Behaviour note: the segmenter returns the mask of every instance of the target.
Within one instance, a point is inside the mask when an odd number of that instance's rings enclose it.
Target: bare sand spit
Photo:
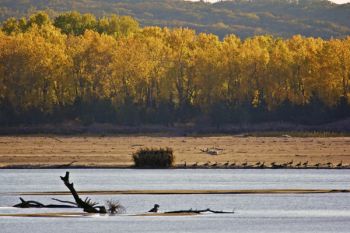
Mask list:
[[[304,194],[327,193],[346,193],[350,192],[350,190],[346,189],[252,189],[250,190],[128,190],[94,191],[80,191],[78,195],[189,195],[187,194],[196,195],[209,195],[232,194],[287,194]],[[26,192],[6,193],[6,195],[31,196],[40,196],[44,195],[48,196],[57,195],[71,195],[71,192],[61,191],[59,192]]]
[[[81,217],[90,216],[93,214],[83,213],[85,212],[80,213],[64,212],[60,212],[58,213],[27,213],[5,214],[0,214],[0,217],[39,217],[44,218],[42,217],[49,218],[64,218]]]
[[[0,214],[0,218],[3,217],[27,217],[34,218],[32,217],[47,218],[76,218],[93,216],[97,214],[95,214],[81,213],[62,212],[58,213],[34,213],[24,214],[20,213],[16,214]],[[151,217],[160,216],[168,217],[181,216],[187,216],[200,215],[200,213],[143,213],[145,214],[127,215],[128,216]],[[119,216],[117,215],[111,215],[114,216]]]
[[[244,164],[253,165],[265,162],[265,166],[271,166],[271,163],[282,164],[292,162],[291,168],[306,162],[311,166],[334,168],[341,162],[343,166],[350,164],[350,137],[328,137],[324,138],[314,137],[286,137],[254,137],[232,136],[198,137],[174,137],[148,136],[82,137],[76,136],[72,137],[64,136],[0,136],[0,167],[5,168],[37,168],[84,167],[106,167],[123,168],[132,166],[132,153],[143,147],[173,147],[176,158],[176,166],[183,167],[186,163],[186,167],[228,167],[235,163],[239,165]],[[217,154],[211,154],[204,152],[212,149],[216,150]]]

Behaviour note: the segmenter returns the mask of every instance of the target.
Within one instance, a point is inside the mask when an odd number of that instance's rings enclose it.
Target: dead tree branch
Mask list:
[[[106,208],[103,206],[97,206],[98,203],[92,202],[90,198],[87,197],[84,201],[80,198],[74,187],[74,184],[69,182],[69,172],[67,171],[64,177],[60,177],[61,179],[64,183],[71,193],[78,207],[83,208],[84,211],[88,213],[107,213]]]
[[[71,204],[72,205],[76,206],[78,205],[74,202],[62,200],[54,198],[51,198],[52,200],[63,203]]]

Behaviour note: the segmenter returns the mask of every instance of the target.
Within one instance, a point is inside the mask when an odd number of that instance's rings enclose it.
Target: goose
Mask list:
[[[212,167],[216,167],[218,164],[216,161],[212,166]]]
[[[234,162],[229,166],[234,167],[236,166],[236,162]]]
[[[299,167],[301,166],[301,162],[300,162],[294,166]]]
[[[210,165],[210,161],[209,161],[202,166],[209,166]]]
[[[261,163],[259,166],[260,168],[264,168],[265,166],[265,162]]]
[[[198,162],[196,162],[191,166],[193,167],[197,167],[198,166]]]
[[[329,162],[325,164],[329,167],[332,167],[332,163],[330,162]]]
[[[308,161],[307,161],[302,164],[304,165],[302,166],[307,167],[308,163]]]
[[[247,160],[243,163],[242,162],[242,166],[245,167],[248,165]]]
[[[228,161],[223,165],[227,167],[229,165],[229,161]]]
[[[342,167],[342,161],[338,164],[337,165],[338,169],[340,167]]]
[[[320,168],[318,167],[322,164],[318,163],[314,165],[316,168]]]
[[[261,164],[260,160],[259,162],[258,162],[254,165],[259,166],[261,165]]]

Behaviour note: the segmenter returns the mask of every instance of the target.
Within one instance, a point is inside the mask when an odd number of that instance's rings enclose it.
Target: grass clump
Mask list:
[[[107,203],[106,204],[108,209],[108,213],[113,214],[124,214],[126,211],[125,207],[121,204],[119,203],[121,202],[113,200],[109,200],[105,202]]]
[[[137,152],[133,154],[133,158],[135,167],[140,168],[167,168],[172,167],[174,163],[175,157],[171,148],[161,148],[157,149],[153,148],[142,148],[137,151]]]

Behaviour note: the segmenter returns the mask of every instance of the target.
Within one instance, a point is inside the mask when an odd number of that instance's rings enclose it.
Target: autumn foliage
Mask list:
[[[62,122],[68,120],[76,120],[87,124],[95,122],[107,122],[121,124],[142,124],[146,123],[171,124],[178,122],[202,122],[215,124],[275,120],[294,121],[312,123],[318,120],[323,121],[349,116],[350,84],[350,38],[325,40],[317,38],[307,38],[297,35],[287,39],[276,38],[271,36],[258,36],[242,40],[232,34],[221,40],[215,35],[202,33],[197,35],[192,29],[180,28],[139,27],[138,23],[130,17],[113,16],[97,19],[91,14],[82,15],[75,12],[62,14],[51,20],[45,13],[39,12],[26,19],[9,19],[3,23],[0,33],[0,124],[5,125],[24,123]]]

